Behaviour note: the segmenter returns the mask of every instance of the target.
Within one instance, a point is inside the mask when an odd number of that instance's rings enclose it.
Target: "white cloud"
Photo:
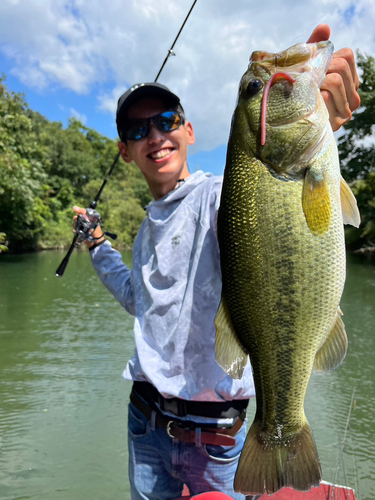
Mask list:
[[[87,117],[83,114],[80,113],[73,108],[70,108],[70,112],[71,116],[77,120],[78,120],[84,125],[85,125],[87,121]]]
[[[99,105],[99,109],[105,112],[108,112],[115,116],[117,108],[117,104],[119,97],[130,87],[121,85],[116,87],[109,93],[103,94],[99,94],[98,97]]]
[[[107,2],[99,0],[1,0],[0,5],[0,48],[14,63],[13,71],[25,85],[46,89],[50,86],[60,86],[81,94],[95,88],[98,83],[113,82],[113,89],[98,95],[98,112],[110,112],[114,115],[118,97],[131,84],[144,81],[153,81],[191,5],[193,0],[114,0]],[[253,50],[280,51],[295,43],[307,40],[314,27],[321,22],[328,23],[332,29],[332,39],[337,49],[346,46],[371,54],[375,53],[373,30],[375,22],[375,2],[371,0],[358,0],[355,4],[350,0],[308,0],[298,3],[294,0],[251,2],[247,0],[199,0],[174,49],[178,57],[170,58],[159,80],[179,95],[189,118],[193,123],[197,138],[193,152],[203,149],[209,150],[227,141],[231,115],[235,104],[238,83]]]

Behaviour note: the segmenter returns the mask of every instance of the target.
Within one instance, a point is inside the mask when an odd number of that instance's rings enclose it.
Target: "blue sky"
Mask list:
[[[0,0],[0,72],[6,73],[8,89],[24,92],[30,107],[52,120],[61,121],[65,126],[70,116],[78,117],[86,125],[111,138],[116,138],[115,113],[117,99],[131,84],[144,81],[153,81],[191,5],[193,0],[112,0],[109,4],[97,0]],[[178,56],[170,58],[159,80],[180,96],[188,118],[192,121],[196,135],[196,143],[190,150],[189,162],[190,170],[200,169],[218,174],[223,172],[231,115],[235,105],[238,82],[246,67],[252,50],[280,51],[295,43],[306,41],[315,26],[323,22],[331,25],[332,37],[336,50],[346,46],[374,55],[375,2],[371,0],[358,0],[355,4],[347,0],[308,0],[298,3],[294,0],[255,2],[247,0],[199,0],[174,49]]]

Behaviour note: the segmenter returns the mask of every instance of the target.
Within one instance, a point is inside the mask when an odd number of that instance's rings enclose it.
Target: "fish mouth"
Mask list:
[[[252,53],[250,60],[250,65],[253,63],[258,64],[268,71],[272,75],[278,72],[285,72],[295,77],[296,75],[307,72],[311,72],[312,77],[319,87],[323,81],[334,50],[332,42],[328,40],[316,43],[303,43],[297,44],[279,53],[271,53],[264,51],[256,51]]]
[[[260,66],[268,72],[270,76],[263,94],[261,117],[261,146],[264,146],[266,141],[266,120],[268,96],[271,86],[282,78],[292,86],[296,83],[296,79],[303,73],[308,73],[310,77],[319,88],[325,77],[326,72],[333,53],[333,43],[328,41],[309,44],[307,43],[297,44],[281,52],[273,54],[263,51],[257,51],[253,53],[250,59],[250,65]],[[307,113],[307,116],[311,113]]]

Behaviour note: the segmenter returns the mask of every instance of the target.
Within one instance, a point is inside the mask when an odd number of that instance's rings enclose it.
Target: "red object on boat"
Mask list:
[[[269,497],[267,494],[262,495],[259,500],[329,500],[356,500],[354,489],[337,485],[323,481],[318,488],[313,488],[307,492],[302,492],[294,490],[290,488],[283,488],[278,492]],[[175,500],[233,500],[232,497],[220,492],[208,492],[193,496],[189,496],[189,491],[185,486],[182,497]]]

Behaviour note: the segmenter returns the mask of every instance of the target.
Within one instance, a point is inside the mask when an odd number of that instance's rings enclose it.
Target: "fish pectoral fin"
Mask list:
[[[313,169],[307,169],[303,185],[302,200],[303,209],[308,226],[313,234],[323,234],[327,232],[329,228],[331,219],[331,204],[328,186],[323,176],[318,175],[311,170]]]
[[[248,355],[242,346],[235,332],[229,315],[229,311],[223,295],[215,320],[216,333],[215,350],[216,361],[221,368],[230,376],[235,379],[240,379],[247,363]]]
[[[345,180],[341,176],[341,183],[340,187],[341,193],[341,203],[342,209],[343,223],[352,225],[358,228],[361,221],[356,199],[353,193],[348,185]]]
[[[346,355],[348,345],[348,341],[345,329],[345,326],[341,318],[342,314],[341,310],[339,307],[334,324],[326,340],[317,353],[314,362],[313,369],[316,373],[320,373],[334,369],[340,365],[344,359]]]

